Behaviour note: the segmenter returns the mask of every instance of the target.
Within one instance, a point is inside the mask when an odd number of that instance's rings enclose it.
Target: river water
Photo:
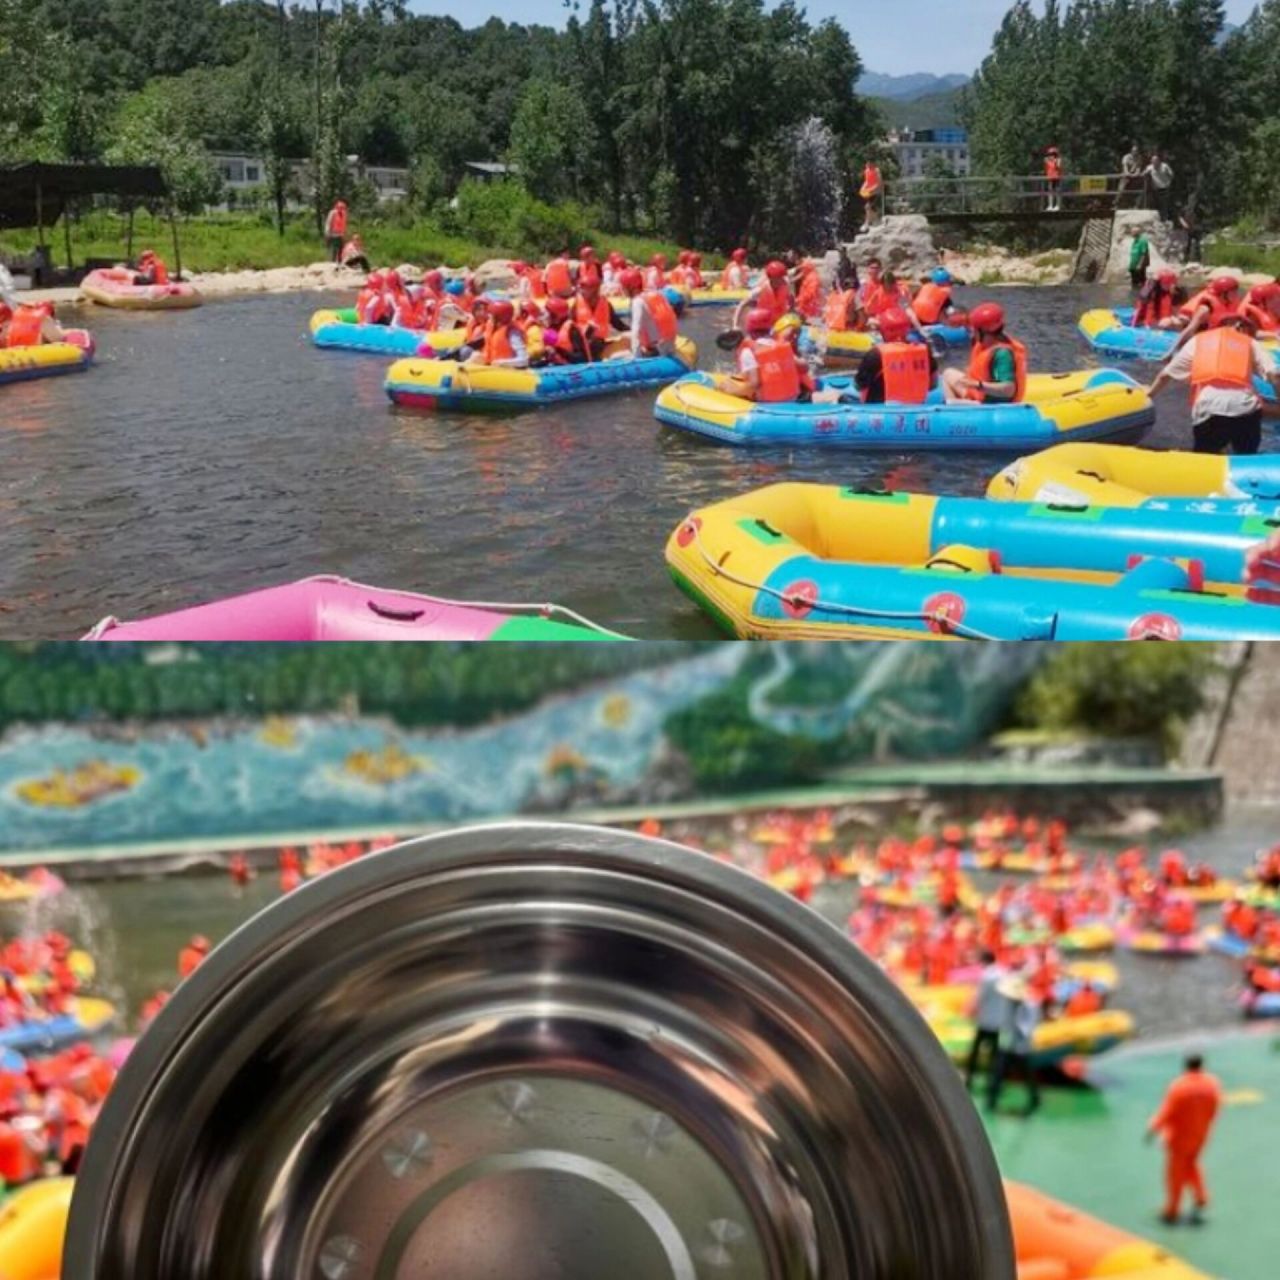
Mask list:
[[[26,928],[62,927],[79,942],[86,943],[98,959],[103,990],[131,1013],[156,989],[173,985],[177,953],[193,934],[203,933],[216,943],[280,895],[276,875],[262,874],[241,889],[226,876],[204,874],[78,885],[54,899],[33,906],[0,908],[0,934]],[[1121,972],[1121,989],[1115,1004],[1134,1013],[1139,1037],[1148,1038],[1218,1033],[1240,1025],[1238,963],[1213,954],[1191,960],[1147,957],[1118,952],[1112,957]],[[1209,862],[1225,874],[1238,875],[1259,849],[1280,839],[1280,810],[1235,810],[1223,824],[1179,842],[1190,858]],[[842,928],[855,903],[856,888],[843,884],[820,889],[813,905],[831,922]],[[668,835],[695,834],[712,849],[733,844],[731,821],[721,818],[671,827]],[[1202,908],[1202,922],[1217,920],[1217,908]],[[994,887],[995,879],[987,876],[985,887]]]
[[[346,297],[296,293],[211,303],[193,312],[146,314],[95,310],[63,320],[91,326],[98,340],[99,362],[87,375],[12,385],[0,390],[0,639],[77,637],[107,614],[131,619],[324,571],[383,586],[471,599],[558,601],[638,638],[713,636],[711,625],[669,582],[662,556],[667,536],[689,509],[773,482],[797,480],[979,495],[1004,460],[998,455],[738,451],[672,432],[654,422],[651,391],[507,417],[416,414],[391,408],[383,393],[384,358],[313,350],[306,323],[316,307],[349,303]],[[1092,363],[1074,323],[1088,307],[1122,300],[1125,292],[1098,286],[1001,290],[1013,332],[1029,344],[1037,370],[1070,370]],[[1190,439],[1185,402],[1170,392],[1150,443],[1173,448]],[[712,342],[728,311],[694,311],[686,328],[699,344],[704,366],[725,360]],[[966,289],[960,299],[969,306],[982,295]]]

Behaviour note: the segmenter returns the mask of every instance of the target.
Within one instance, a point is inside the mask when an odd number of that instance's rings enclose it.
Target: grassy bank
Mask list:
[[[1206,263],[1213,266],[1230,266],[1249,272],[1263,273],[1275,277],[1280,277],[1280,247],[1268,247],[1252,243],[1243,243],[1225,240],[1206,245]]]
[[[310,215],[291,215],[282,236],[259,216],[244,214],[212,214],[179,222],[183,270],[206,272],[302,266],[324,259],[327,253]],[[419,219],[407,225],[389,222],[361,222],[359,227],[372,261],[377,265],[420,264],[477,265],[489,259],[522,256],[507,246],[482,244],[466,237],[448,233],[429,220]],[[78,264],[89,258],[123,259],[126,240],[126,219],[112,213],[96,212],[72,223],[72,255]],[[677,247],[668,243],[601,231],[594,234],[594,244],[603,249],[617,248],[634,260],[644,261],[659,251],[674,257]],[[172,259],[172,234],[166,221],[140,212],[134,220],[134,252],[151,245],[167,259]],[[34,249],[37,237],[34,230],[13,230],[0,235],[0,257],[26,257]],[[45,235],[59,267],[66,263],[62,225]]]

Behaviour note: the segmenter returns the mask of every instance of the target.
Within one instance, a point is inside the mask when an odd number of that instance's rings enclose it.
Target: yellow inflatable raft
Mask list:
[[[1115,947],[1117,942],[1116,930],[1111,924],[1098,921],[1075,926],[1064,933],[1058,940],[1058,945],[1063,952],[1069,954],[1088,954],[1112,951]]]
[[[70,1177],[38,1181],[18,1192],[0,1210],[0,1280],[60,1280],[63,1248],[74,1184]]]
[[[1097,1056],[1128,1040],[1134,1034],[1133,1016],[1122,1010],[1105,1009],[1095,1014],[1057,1018],[1041,1023],[1036,1029],[1033,1037],[1031,1057],[1034,1064],[1041,1068],[1060,1066],[1067,1058]],[[920,1010],[953,1062],[965,1063],[972,1041],[974,1025],[967,1017],[942,1005],[934,1005]]]
[[[60,373],[81,371],[88,368],[92,360],[92,352],[70,342],[59,342],[21,347],[0,349],[0,384],[34,379]]]

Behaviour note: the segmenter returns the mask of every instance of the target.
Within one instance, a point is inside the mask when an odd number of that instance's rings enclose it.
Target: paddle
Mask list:
[[[717,347],[727,353],[736,351],[746,339],[745,333],[737,329],[731,329],[718,335],[715,340]]]

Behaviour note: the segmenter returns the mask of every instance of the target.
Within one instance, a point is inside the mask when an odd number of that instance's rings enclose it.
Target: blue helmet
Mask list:
[[[670,304],[677,315],[681,314],[686,304],[687,299],[685,293],[673,286],[666,286],[662,291]]]
[[[445,292],[451,296],[461,296],[465,291],[465,283],[461,278],[456,278],[448,281],[445,285]]]
[[[950,272],[944,268],[938,267],[931,274],[931,279],[934,284],[940,286],[945,286],[954,282]]]

